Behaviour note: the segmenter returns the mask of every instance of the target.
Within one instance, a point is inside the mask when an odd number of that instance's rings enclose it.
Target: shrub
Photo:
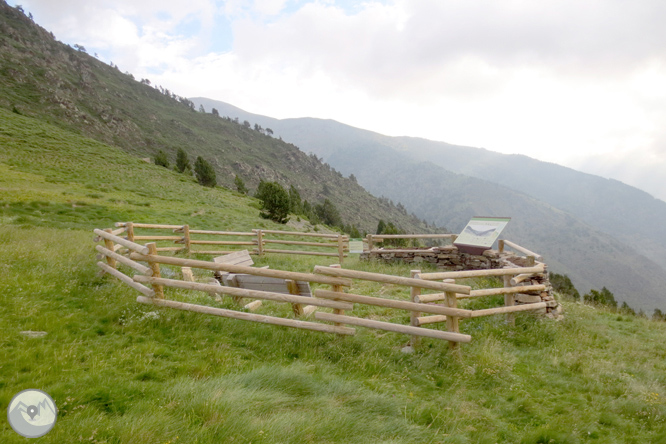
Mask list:
[[[184,173],[188,171],[191,173],[191,166],[186,152],[180,147],[177,152],[175,170],[181,173]]]
[[[247,194],[249,190],[247,189],[245,184],[242,178],[237,175],[236,174],[234,181],[234,183],[238,192],[243,194]]]
[[[165,152],[161,150],[159,150],[159,151],[155,157],[154,161],[155,165],[162,166],[166,168],[169,168],[169,161],[167,156]]]
[[[288,193],[281,185],[276,182],[267,182],[261,181],[259,185],[255,196],[262,201],[262,206],[261,217],[272,220],[278,223],[285,223],[289,220],[288,217],[290,205],[290,201]]]
[[[201,185],[210,187],[214,187],[216,184],[216,175],[214,170],[211,164],[200,156],[198,156],[195,162],[194,169],[197,180]]]

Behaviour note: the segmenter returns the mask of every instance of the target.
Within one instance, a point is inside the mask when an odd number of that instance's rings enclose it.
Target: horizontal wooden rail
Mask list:
[[[115,277],[127,285],[136,290],[151,298],[155,297],[155,291],[145,286],[133,281],[133,279],[101,261],[97,262],[97,266],[107,273]]]
[[[422,303],[427,303],[441,301],[446,300],[446,293],[433,293],[429,294],[425,294],[417,295],[415,297],[415,302]]]
[[[546,276],[542,273],[523,273],[525,274],[521,274],[517,275],[510,279],[510,284],[513,286],[517,286],[518,284],[530,279],[534,277],[543,278]]]
[[[265,244],[270,243],[288,245],[294,245],[311,246],[331,248],[337,248],[337,245],[329,243],[317,242],[293,241],[280,240],[270,239],[264,239],[263,241]]]
[[[371,253],[387,253],[385,254],[394,253],[426,253],[431,252],[429,253],[437,254],[432,248],[422,249],[395,249],[387,248],[389,249],[382,248],[378,249],[373,249],[368,251]]]
[[[452,308],[440,305],[430,305],[382,298],[348,293],[344,293],[321,289],[315,290],[315,297],[329,299],[345,301],[367,305],[377,306],[400,309],[427,313],[447,315],[461,317],[471,317],[471,311],[462,309]]]
[[[256,236],[256,233],[252,232],[244,232],[222,231],[216,231],[200,230],[196,230],[190,229],[189,232],[191,234],[203,234],[212,235],[245,236]]]
[[[373,241],[379,239],[413,239],[434,238],[453,238],[458,236],[454,234],[405,234],[403,235],[372,235]]]
[[[139,228],[162,229],[182,229],[182,225],[173,225],[157,224],[137,223],[133,223],[133,228]],[[128,222],[118,222],[114,224],[117,227],[125,227]]]
[[[514,243],[510,241],[506,240],[503,240],[505,248],[507,246],[513,249],[526,255],[527,256],[532,256],[538,261],[542,261],[543,257],[540,255]]]
[[[252,230],[255,231],[260,231],[264,234],[275,234],[284,235],[301,236],[305,236],[325,238],[336,238],[340,235],[336,234],[310,233],[300,232],[283,231],[275,230]]]
[[[239,273],[250,274],[260,276],[281,278],[333,285],[351,286],[351,281],[347,279],[336,278],[307,273],[295,272],[271,269],[259,268],[197,260],[155,255],[145,255],[133,253],[129,257],[134,260],[186,267],[205,269],[217,271],[224,271],[232,273]]]
[[[116,236],[121,234],[125,232],[126,232],[126,227],[122,227],[115,230],[112,230],[111,233],[112,235],[116,235]]]
[[[515,275],[525,273],[540,273],[544,271],[544,264],[540,264],[533,267],[523,267],[496,269],[475,270],[461,271],[422,273],[419,275],[420,279],[429,280],[433,281],[447,279],[470,278],[474,277],[501,276]]]
[[[269,249],[263,249],[264,254],[265,253],[291,254],[304,255],[324,256],[331,257],[339,257],[339,253],[333,253],[317,252],[311,251],[291,250]],[[344,255],[345,257],[348,255]]]
[[[504,294],[509,294],[546,291],[544,290],[546,289],[545,285],[526,285],[528,286],[508,287],[494,288],[486,289],[472,290],[469,295],[457,295],[457,298],[460,299],[480,297],[497,295]]]
[[[241,250],[228,251],[218,250],[190,250],[190,253],[194,254],[198,254],[219,255],[223,255],[227,254],[236,253]],[[249,253],[251,254],[255,254],[257,253],[251,252]]]
[[[546,302],[541,302],[539,303],[527,304],[521,305],[509,306],[494,308],[479,310],[472,310],[472,316],[473,318],[493,315],[498,314],[502,314],[536,310],[548,307]]]
[[[430,316],[426,316],[418,317],[416,319],[416,323],[418,326],[436,323],[446,322],[447,318],[445,315],[434,315]]]
[[[136,262],[125,256],[115,253],[100,245],[96,245],[96,250],[105,256],[110,257],[121,263],[134,269],[147,276],[152,276],[152,269]]]
[[[248,241],[220,241],[198,240],[191,240],[189,244],[198,245],[256,245],[256,242]]]
[[[158,247],[157,246],[156,251],[160,252],[161,251],[180,251],[185,249],[185,247]]]
[[[453,342],[460,342],[467,343],[471,341],[471,336],[463,334],[429,329],[386,322],[365,319],[348,316],[320,312],[316,312],[314,317],[319,320],[359,326],[406,334],[414,336],[421,336],[441,339]]]
[[[320,266],[315,266],[314,272],[320,274],[356,279],[399,285],[453,292],[464,294],[469,294],[472,289],[468,286],[447,283],[433,282],[421,279],[400,277],[375,273],[357,271],[353,270]]]
[[[327,300],[320,300],[311,297],[271,292],[216,285],[207,284],[162,278],[157,278],[138,275],[133,278],[135,282],[145,283],[183,289],[222,294],[244,298],[259,299],[318,306],[323,307],[344,310],[352,310],[354,305],[350,303]]]
[[[134,236],[134,240],[180,240],[184,238],[181,236],[166,236],[148,235],[144,235],[146,236],[140,235],[142,236]]]
[[[267,324],[278,325],[287,327],[304,329],[328,333],[332,333],[346,335],[355,335],[355,329],[341,326],[334,326],[305,321],[296,320],[276,317],[236,311],[186,303],[160,299],[149,298],[138,296],[137,302],[145,304],[149,304],[181,310],[195,312],[217,316]]]
[[[115,243],[123,246],[138,253],[145,254],[149,253],[148,247],[132,242],[128,240],[111,234],[99,229],[94,229],[94,233],[100,237],[111,241]]]

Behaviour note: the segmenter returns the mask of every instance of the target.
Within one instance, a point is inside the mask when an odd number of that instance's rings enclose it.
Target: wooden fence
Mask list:
[[[420,336],[447,340],[454,349],[459,342],[471,342],[471,335],[460,333],[459,324],[461,320],[499,314],[511,316],[517,312],[543,309],[549,305],[546,301],[514,306],[513,294],[539,293],[545,290],[544,285],[522,285],[531,276],[545,274],[545,265],[541,263],[531,267],[434,273],[424,273],[414,269],[409,277],[396,276],[345,269],[339,265],[315,266],[313,273],[306,273],[254,267],[160,255],[155,241],[142,246],[136,240],[173,240],[154,237],[147,239],[135,235],[131,241],[128,234],[140,224],[123,223],[119,229],[94,230],[97,241],[103,241],[105,245],[95,246],[101,259],[107,260],[96,263],[101,269],[142,294],[136,300],[141,303],[249,321],[344,335],[353,335],[357,326],[400,333],[412,336],[411,344],[416,345]],[[164,288],[175,288],[203,292],[213,296],[227,295],[239,303],[242,298],[264,300],[291,304],[296,318],[302,318],[316,310],[329,309],[333,312],[317,311],[311,320],[252,313],[242,310],[242,303],[237,311],[167,299]],[[191,268],[213,272],[238,273],[295,282],[324,285],[329,288],[316,288],[312,296],[302,296],[290,290],[290,294],[226,286],[222,286],[216,281],[205,283],[191,281]],[[410,300],[398,300],[375,295],[364,295],[343,291],[353,286],[353,279],[408,287]],[[410,318],[409,325],[351,316],[348,312],[353,311],[355,304],[408,311]],[[505,306],[481,310],[470,310],[458,307],[458,300],[500,294],[505,294]],[[456,283],[455,279],[480,276],[504,276],[505,287],[473,290],[469,286]],[[160,265],[180,267],[182,279],[163,278]],[[186,233],[186,227],[161,225],[162,229],[181,230]],[[135,273],[133,277],[118,268],[126,269]],[[302,310],[303,306],[309,306],[313,310]],[[444,323],[446,330],[438,329]],[[299,288],[293,284],[288,288]],[[119,236],[128,233],[127,238]]]
[[[244,249],[249,250],[251,254],[262,255],[275,253],[322,256],[335,258],[342,264],[349,250],[349,236],[340,234],[309,233],[272,230],[254,229],[248,232],[203,230],[193,229],[188,225],[175,225],[120,222],[115,224],[117,234],[126,233],[126,239],[132,241],[153,241],[160,244],[156,247],[158,252],[182,252],[189,254],[223,255]],[[168,230],[171,235],[155,234],[156,230]],[[270,248],[271,245],[287,245],[283,249]],[[181,246],[164,246],[167,242],[171,244],[176,244]],[[134,232],[138,229],[145,232],[138,234]]]
[[[410,234],[390,235],[368,234],[364,240],[364,251],[371,252],[380,251],[374,247],[379,243],[383,243],[385,240],[396,239],[449,239],[451,244],[456,241],[457,235],[453,234]],[[400,252],[410,252],[415,251],[422,252],[422,249],[417,250],[413,250],[406,248],[400,249],[391,249]]]

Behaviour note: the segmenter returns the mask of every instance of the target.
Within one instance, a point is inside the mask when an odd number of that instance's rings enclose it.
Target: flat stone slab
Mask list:
[[[20,334],[31,338],[38,338],[43,337],[47,335],[47,332],[41,331],[21,331]]]

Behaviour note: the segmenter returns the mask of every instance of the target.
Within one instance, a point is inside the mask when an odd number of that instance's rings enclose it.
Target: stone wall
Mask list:
[[[444,246],[444,247],[404,249],[375,249],[370,252],[365,251],[359,255],[361,260],[378,260],[388,263],[399,261],[416,265],[423,263],[430,263],[444,270],[453,271],[525,267],[530,266],[530,258],[518,256],[511,252],[500,253],[495,250],[487,250],[481,255],[475,255],[461,252],[454,246]],[[562,319],[562,308],[555,299],[548,275],[547,266],[545,266],[545,272],[534,274],[527,279],[512,286],[543,285],[547,288],[543,291],[519,293],[515,294],[515,305],[521,305],[542,302],[546,302],[548,306],[543,309],[534,311],[534,313],[543,314],[550,318]]]

